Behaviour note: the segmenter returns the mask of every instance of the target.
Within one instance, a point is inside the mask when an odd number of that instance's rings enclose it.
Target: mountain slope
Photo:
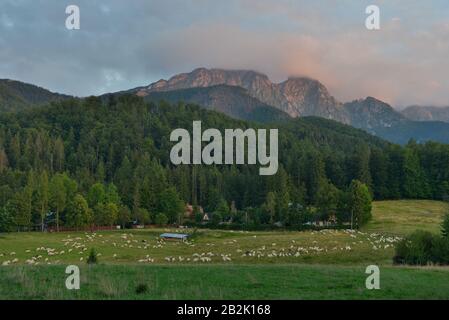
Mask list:
[[[376,128],[392,127],[407,121],[404,116],[397,112],[389,105],[379,100],[372,97],[368,97],[365,99],[355,100],[344,105],[350,117],[350,121],[351,125],[357,128],[362,128],[370,132],[374,132]]]
[[[50,102],[69,98],[71,96],[55,93],[40,87],[18,81],[6,79],[0,79],[0,112],[9,112],[18,111],[30,108],[37,105],[41,105]]]
[[[406,117],[411,120],[416,121],[438,121],[449,122],[449,107],[434,107],[428,106],[430,107],[420,106],[410,106],[406,108],[400,112]]]
[[[171,103],[175,103],[181,101],[197,104],[212,110],[218,111],[228,115],[234,118],[245,120],[263,122],[271,122],[279,120],[286,120],[290,118],[287,114],[252,97],[248,93],[246,89],[236,86],[218,85],[210,87],[203,87],[165,91],[150,92],[145,96],[145,100],[157,102],[163,100]]]
[[[419,142],[434,141],[449,144],[449,123],[437,121],[404,121],[392,127],[380,127],[373,129],[376,135],[394,143],[402,144],[406,144],[411,138]]]

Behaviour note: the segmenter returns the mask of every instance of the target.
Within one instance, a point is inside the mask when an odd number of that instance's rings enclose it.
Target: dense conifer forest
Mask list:
[[[405,147],[389,143],[359,130],[328,120],[310,117],[263,124],[232,119],[220,113],[203,109],[195,105],[146,102],[137,96],[126,95],[119,97],[74,99],[52,102],[45,106],[16,113],[0,113],[0,228],[4,230],[23,230],[66,227],[79,228],[92,225],[103,226],[141,224],[166,224],[201,223],[206,212],[210,219],[209,224],[228,223],[257,226],[299,226],[316,221],[326,221],[331,218],[340,223],[353,223],[358,227],[370,219],[370,199],[445,199],[449,193],[449,145],[430,142],[421,145],[411,140]],[[279,170],[275,176],[259,176],[258,165],[175,166],[170,163],[169,154],[174,143],[169,140],[171,130],[178,128],[191,129],[193,120],[200,120],[205,128],[279,128]],[[185,216],[185,204],[192,204],[194,213],[189,217]]]

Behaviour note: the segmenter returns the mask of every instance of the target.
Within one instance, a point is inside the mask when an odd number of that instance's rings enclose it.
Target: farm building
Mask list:
[[[185,241],[190,236],[186,234],[170,233],[164,233],[160,235],[161,238],[165,240],[178,240]]]
[[[187,204],[185,208],[184,217],[192,219],[194,218],[194,213],[195,209],[193,205]],[[204,214],[204,211],[202,207],[200,206],[198,206],[197,209],[199,213]]]

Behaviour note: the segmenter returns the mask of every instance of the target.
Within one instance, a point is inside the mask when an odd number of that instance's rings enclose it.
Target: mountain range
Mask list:
[[[355,100],[351,102],[343,103],[334,98],[323,84],[316,80],[305,77],[292,77],[281,83],[272,83],[266,75],[250,70],[230,70],[198,68],[189,73],[182,73],[174,76],[167,80],[162,79],[147,86],[135,88],[128,91],[149,100],[156,100],[181,101],[198,104],[227,114],[234,117],[247,120],[254,120],[251,114],[246,113],[242,116],[241,111],[249,106],[244,103],[238,103],[244,101],[243,95],[247,95],[260,102],[252,101],[251,113],[259,105],[263,105],[266,111],[268,106],[281,111],[293,118],[308,116],[315,116],[337,121],[358,128],[396,143],[405,144],[412,138],[420,142],[430,140],[449,143],[449,124],[432,121],[425,123],[408,115],[395,110],[392,106],[373,97]],[[217,94],[217,85],[228,93]],[[236,100],[229,97],[237,95],[241,98]],[[223,86],[229,87],[224,90]]]
[[[171,103],[181,102],[197,104],[206,108],[218,111],[238,119],[261,122],[286,121],[292,118],[314,116],[332,120],[358,128],[395,143],[405,144],[411,139],[421,142],[431,140],[449,143],[449,107],[442,109],[426,107],[410,107],[400,112],[388,104],[373,97],[369,97],[344,103],[334,98],[323,84],[316,80],[305,77],[291,77],[280,83],[274,83],[264,74],[249,70],[231,70],[198,68],[191,72],[178,74],[167,80],[162,79],[149,85],[104,95],[106,97],[111,95],[134,94],[148,101],[156,101],[165,100]],[[39,87],[12,80],[0,80],[0,111],[14,111],[26,109],[53,101],[70,98],[70,96],[54,93]]]

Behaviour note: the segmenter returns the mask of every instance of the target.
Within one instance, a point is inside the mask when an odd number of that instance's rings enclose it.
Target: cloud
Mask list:
[[[322,81],[339,100],[346,101],[370,95],[398,106],[414,104],[449,105],[449,62],[449,25],[445,16],[440,13],[449,7],[444,1],[425,2],[412,0],[378,1],[381,8],[381,31],[369,31],[364,28],[365,8],[369,1],[344,1],[331,5],[324,1],[305,1],[233,0],[222,2],[200,0],[142,1],[125,2],[117,0],[103,1],[78,0],[81,11],[81,31],[69,31],[64,28],[65,4],[48,0],[38,0],[31,3],[22,1],[5,1],[0,4],[0,43],[2,47],[0,59],[9,63],[0,65],[0,77],[14,78],[44,86],[56,91],[84,96],[125,89],[145,84],[202,66],[238,69],[254,69],[265,73],[275,81],[281,81],[292,75],[308,76]]]

